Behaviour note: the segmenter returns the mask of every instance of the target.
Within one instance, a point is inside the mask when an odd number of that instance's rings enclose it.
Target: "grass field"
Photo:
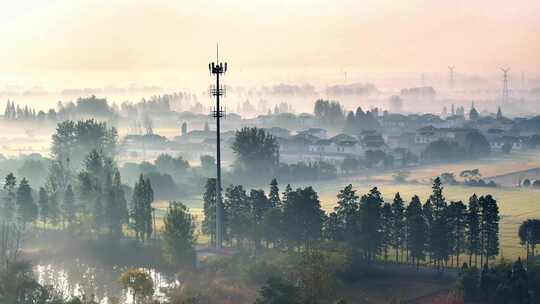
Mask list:
[[[431,179],[439,175],[443,172],[452,172],[458,175],[461,170],[479,168],[484,177],[495,176],[540,167],[540,151],[514,153],[510,155],[490,157],[482,160],[466,161],[448,165],[436,165],[424,166],[411,170],[409,180],[415,180],[417,183],[401,184],[395,184],[392,180],[392,172],[383,172],[371,175],[368,181],[365,176],[347,177],[336,180],[292,185],[294,187],[312,185],[319,194],[322,207],[327,211],[332,211],[336,203],[336,194],[342,189],[351,182],[359,195],[366,193],[373,187],[378,186],[386,201],[391,201],[398,191],[404,200],[409,201],[414,194],[418,195],[424,203],[431,193]],[[459,186],[445,186],[444,193],[447,200],[461,200],[467,203],[470,196],[474,193],[479,195],[491,194],[498,201],[501,217],[500,227],[501,253],[505,258],[516,258],[524,255],[524,250],[520,244],[517,234],[519,226],[526,218],[540,218],[540,190],[529,188],[507,187],[491,188]],[[203,219],[202,206],[202,200],[199,196],[191,199],[183,201],[199,221]],[[167,208],[167,202],[158,202],[154,205],[159,209],[157,214],[160,219]],[[200,242],[206,242],[206,238],[202,235]]]

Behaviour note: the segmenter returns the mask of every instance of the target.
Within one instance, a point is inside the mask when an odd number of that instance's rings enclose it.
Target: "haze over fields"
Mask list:
[[[374,83],[382,92],[420,84],[420,74],[425,72],[425,83],[439,88],[448,86],[448,65],[456,65],[456,84],[465,86],[470,78],[478,79],[478,87],[500,90],[500,66],[512,66],[511,84],[515,89],[521,82],[521,71],[529,83],[539,85],[538,70],[540,66],[540,46],[538,14],[540,3],[534,0],[506,1],[374,1],[325,1],[220,1],[115,1],[113,6],[110,1],[25,0],[3,2],[0,11],[0,91],[28,91],[26,97],[19,98],[44,108],[55,104],[63,95],[53,93],[68,89],[99,88],[131,88],[130,93],[121,94],[122,98],[145,96],[133,88],[134,83],[138,88],[156,86],[166,91],[185,89],[200,91],[208,86],[207,63],[215,57],[215,43],[220,41],[222,55],[230,64],[231,72],[227,79],[227,85],[246,87],[286,83],[297,84],[310,83],[322,90],[329,85],[343,83]],[[30,97],[44,91],[52,93],[39,99]]]

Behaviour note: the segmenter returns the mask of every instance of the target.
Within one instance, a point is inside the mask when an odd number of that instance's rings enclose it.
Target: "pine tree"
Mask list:
[[[252,220],[253,226],[251,230],[252,234],[251,238],[254,240],[256,245],[259,246],[262,235],[262,227],[264,216],[271,208],[270,203],[263,190],[258,190],[252,189],[250,192],[249,198],[252,210]]]
[[[384,203],[382,207],[381,213],[382,225],[382,245],[383,249],[384,259],[386,262],[388,259],[388,250],[390,246],[394,243],[392,238],[393,236],[393,219],[392,206],[388,203]],[[398,254],[396,251],[396,262],[398,262]]]
[[[131,213],[132,221],[132,226],[136,233],[136,239],[143,242],[148,239],[149,239],[153,231],[152,212],[151,204],[153,201],[153,192],[149,180],[145,180],[141,174],[138,181],[135,185],[133,193],[133,202],[132,204],[133,208]]]
[[[253,220],[251,202],[244,189],[241,185],[236,186],[230,185],[225,192],[225,198],[224,207],[227,221],[226,222],[227,233],[229,237],[236,239],[237,243],[239,246],[243,245],[244,241],[252,236],[252,230],[254,225]]]
[[[398,192],[395,196],[392,203],[391,207],[392,211],[391,225],[390,238],[392,246],[395,248],[396,262],[399,262],[399,250],[403,250],[403,247],[405,243],[405,236],[406,238],[405,229],[405,210],[402,198]]]
[[[38,215],[38,208],[33,199],[32,194],[32,190],[26,178],[23,178],[19,184],[17,191],[16,197],[17,209],[18,218],[22,225],[24,229],[28,223],[35,221]]]
[[[424,205],[423,204],[422,210],[425,220],[426,220],[427,228],[426,250],[429,255],[430,260],[430,262],[433,256],[433,243],[431,239],[432,234],[431,232],[433,225],[433,205],[431,201],[431,199],[428,199]]]
[[[324,212],[321,208],[319,199],[317,194],[311,186],[304,188],[299,188],[295,191],[289,191],[287,195],[287,199],[284,206],[283,216],[284,222],[284,233],[290,245],[300,245],[305,249],[309,249],[314,241],[320,240],[322,236],[322,228],[325,218]]]
[[[16,178],[13,173],[9,173],[5,178],[5,180],[3,188],[6,193],[5,198],[4,196],[4,201],[1,212],[2,216],[2,220],[3,220],[9,223],[15,221],[16,205],[16,189],[17,183]]]
[[[450,242],[450,229],[448,220],[447,205],[446,201],[443,195],[443,189],[441,181],[438,176],[434,181],[432,186],[433,192],[429,199],[433,204],[433,219],[431,229],[431,236],[430,238],[433,257],[437,263],[438,267],[441,267],[443,261],[447,261],[449,255],[451,251]]]
[[[39,209],[39,213],[41,220],[43,222],[45,229],[47,225],[47,221],[49,217],[49,200],[48,195],[45,189],[46,188],[40,187],[39,192],[39,197],[38,201]]]
[[[270,189],[268,198],[271,206],[273,208],[282,208],[281,199],[280,199],[278,183],[276,179],[277,178],[273,178],[270,184]]]
[[[205,191],[203,195],[203,199],[204,205],[203,204],[204,214],[204,219],[202,225],[202,229],[204,233],[210,236],[210,240],[211,244],[215,244],[216,218],[215,208],[216,204],[216,182],[215,178],[208,178],[205,187]]]
[[[164,221],[163,241],[165,255],[170,263],[194,266],[196,258],[195,247],[196,238],[195,233],[195,221],[189,210],[186,206],[179,202],[171,201],[169,205]]]
[[[287,202],[289,195],[292,191],[292,188],[290,184],[287,184],[285,189],[283,193],[282,194],[282,204],[285,204]]]
[[[11,118],[11,113],[10,102],[8,99],[4,114],[4,119],[6,120],[10,120]]]
[[[406,216],[408,229],[407,230],[407,244],[410,251],[413,263],[416,263],[418,269],[419,262],[425,258],[425,252],[428,239],[428,224],[425,217],[419,197],[415,195],[412,199],[406,210]]]
[[[355,190],[352,189],[352,184],[349,184],[337,194],[337,206],[333,209],[336,213],[339,224],[343,233],[340,239],[354,244],[358,237],[357,233],[359,230],[358,221],[359,209],[360,207],[359,202],[359,198]]]
[[[126,221],[127,217],[127,204],[121,182],[120,172],[114,168],[110,168],[115,171],[114,173],[114,179],[112,182],[108,176],[107,181],[112,184],[106,188],[106,192],[105,194],[106,198],[105,215],[110,237],[117,240],[121,238],[123,233],[122,230],[123,225]]]
[[[69,184],[64,194],[62,205],[62,219],[68,223],[68,227],[72,225],[74,222],[76,217],[75,206],[75,199],[71,184],[70,186]],[[55,202],[56,200],[56,194],[55,196]]]
[[[467,225],[467,217],[466,206],[460,201],[456,202],[451,202],[448,208],[450,222],[451,236],[454,253],[456,257],[456,264],[459,268],[460,264],[460,255],[463,251],[465,246],[465,236]]]
[[[480,252],[480,215],[478,199],[475,193],[469,199],[469,203],[467,217],[467,250],[469,257],[469,265],[472,265],[472,256],[475,255],[475,265],[477,265],[477,257]]]
[[[376,187],[373,187],[368,194],[362,196],[360,203],[360,242],[365,253],[366,260],[374,260],[380,249],[382,239],[381,230],[382,223],[381,216],[381,207],[383,200],[381,194]]]
[[[481,237],[482,255],[486,257],[486,262],[491,258],[496,256],[499,252],[499,222],[500,218],[498,209],[497,202],[491,195],[487,195],[479,198],[479,203],[481,210]]]

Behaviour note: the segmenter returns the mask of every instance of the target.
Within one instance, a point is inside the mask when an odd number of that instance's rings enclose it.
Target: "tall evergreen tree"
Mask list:
[[[324,211],[321,208],[319,199],[317,194],[311,186],[304,188],[299,188],[295,191],[292,191],[288,193],[283,213],[284,221],[284,231],[290,244],[295,245],[300,245],[307,249],[311,246],[313,242],[320,239],[322,235],[322,228],[325,217]]]
[[[359,203],[359,197],[356,193],[356,191],[352,189],[352,184],[348,184],[344,189],[340,190],[337,196],[337,206],[333,209],[336,213],[340,229],[338,229],[344,233],[340,238],[341,240],[353,243],[357,240],[358,236],[357,234],[359,230],[358,222],[359,211],[360,207]]]
[[[281,199],[280,199],[278,183],[276,178],[273,178],[270,184],[270,189],[268,197],[270,204],[272,208],[281,208]]]
[[[208,178],[205,187],[205,191],[203,195],[203,201],[204,219],[202,225],[202,229],[204,233],[210,236],[210,240],[211,244],[215,244],[216,222],[216,215],[215,211],[216,207],[216,182],[215,178]]]
[[[9,173],[5,178],[5,180],[3,188],[6,193],[4,198],[4,202],[2,206],[2,219],[7,222],[11,222],[15,220],[16,206],[16,189],[17,183],[16,178],[13,173]]]
[[[381,230],[382,223],[381,216],[381,207],[383,200],[381,194],[378,189],[375,187],[370,190],[368,194],[362,196],[360,203],[360,242],[365,253],[365,257],[369,260],[374,260],[380,249],[382,239]]]
[[[384,257],[385,262],[388,258],[388,251],[390,246],[394,245],[393,238],[393,220],[392,205],[388,203],[384,203],[382,207],[381,214],[381,218],[382,222],[381,224],[382,230],[381,228],[382,238],[382,249]],[[399,262],[397,249],[396,251],[396,262]]]
[[[402,250],[405,244],[406,233],[405,228],[406,224],[405,219],[405,209],[403,201],[399,193],[396,193],[391,206],[392,211],[391,226],[390,237],[391,243],[395,250],[396,262],[399,262],[399,250]]]
[[[430,260],[431,259],[433,255],[433,248],[431,238],[431,231],[433,224],[433,205],[430,199],[428,199],[424,205],[422,207],[422,211],[427,224],[428,232],[427,230],[426,246],[426,250],[429,255]]]
[[[109,232],[109,236],[114,239],[120,239],[123,234],[122,227],[127,221],[127,204],[121,182],[121,177],[119,171],[116,169],[112,169],[115,170],[114,176],[112,182],[108,177],[107,180],[112,183],[107,190],[106,196],[105,217]]]
[[[249,198],[252,210],[252,220],[253,226],[251,230],[252,234],[252,238],[258,246],[262,237],[262,226],[265,214],[271,209],[272,209],[270,203],[263,190],[258,190],[252,189],[250,192]]]
[[[226,217],[226,223],[227,233],[229,237],[236,239],[238,245],[243,245],[246,240],[253,236],[252,229],[253,231],[253,222],[251,202],[243,186],[239,185],[235,186],[231,185],[225,190],[225,199],[224,206]]]
[[[491,258],[499,254],[499,222],[500,218],[499,213],[497,202],[491,195],[488,195],[479,197],[479,203],[481,210],[481,239],[482,255],[486,257],[486,262]]]
[[[434,181],[432,186],[433,192],[429,199],[433,204],[433,219],[431,227],[431,235],[430,240],[433,257],[437,263],[437,267],[442,267],[442,262],[446,262],[451,252],[450,241],[450,230],[447,209],[447,204],[443,194],[443,189],[441,181],[438,176]]]
[[[414,264],[416,262],[417,267],[419,266],[419,262],[425,258],[425,252],[428,239],[428,224],[425,217],[419,197],[415,195],[412,199],[410,204],[407,206],[406,213],[407,224],[408,228],[407,233],[408,248],[410,252]]]
[[[144,241],[149,239],[153,230],[152,210],[153,192],[149,179],[144,180],[142,173],[134,187],[132,207],[131,215],[132,219],[132,226],[135,231],[137,240],[144,242]]]
[[[469,265],[472,265],[472,260],[473,254],[475,257],[475,265],[477,265],[477,257],[480,252],[480,216],[479,203],[476,194],[473,194],[469,199],[468,211],[467,216],[467,252],[469,256]]]
[[[35,221],[38,215],[38,208],[33,199],[32,194],[32,190],[27,179],[23,178],[19,184],[17,191],[16,197],[17,209],[18,218],[24,229],[28,223]]]
[[[466,206],[460,201],[454,202],[452,201],[449,206],[448,209],[450,223],[451,237],[453,248],[453,253],[456,257],[456,264],[459,268],[460,264],[460,254],[464,251],[465,247],[465,243],[467,223],[467,213]]]

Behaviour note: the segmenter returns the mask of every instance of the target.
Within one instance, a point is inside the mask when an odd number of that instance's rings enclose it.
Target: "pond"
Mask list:
[[[101,304],[109,304],[113,303],[132,304],[132,297],[130,293],[123,290],[119,280],[120,275],[129,268],[116,266],[112,267],[97,266],[77,260],[72,261],[52,262],[42,262],[37,264],[34,269],[38,282],[43,285],[50,285],[67,297],[72,296],[85,297],[93,297],[95,301]],[[155,289],[154,298],[158,300],[163,300],[165,296],[164,290],[171,287],[177,286],[179,282],[173,274],[166,274],[155,269],[143,267],[136,267],[148,272],[153,280]]]

